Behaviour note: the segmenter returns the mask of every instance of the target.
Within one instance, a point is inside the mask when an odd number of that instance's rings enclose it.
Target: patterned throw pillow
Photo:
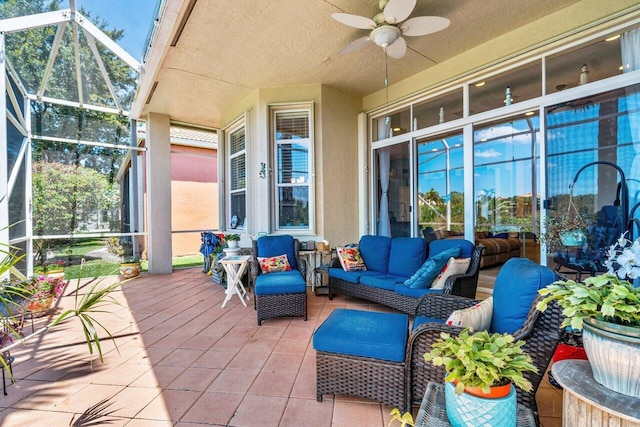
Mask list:
[[[279,256],[273,257],[257,257],[262,273],[265,274],[275,272],[290,271],[291,267],[289,263],[287,255],[285,254]]]
[[[342,266],[344,271],[366,271],[366,266],[358,248],[337,247],[337,254]]]
[[[440,273],[434,280],[432,284],[431,289],[436,289],[438,290],[443,289],[447,279],[452,275],[463,274],[467,272],[471,259],[469,258],[455,258],[451,257],[445,266]]]
[[[493,309],[493,297],[488,297],[488,298],[473,306],[462,310],[456,310],[451,314],[445,323],[449,325],[464,327],[471,327],[473,330],[478,331],[488,330],[491,325]]]

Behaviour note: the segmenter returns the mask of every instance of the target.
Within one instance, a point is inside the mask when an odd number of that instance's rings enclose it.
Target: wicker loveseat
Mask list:
[[[425,239],[402,237],[394,238],[366,235],[361,238],[358,246],[366,267],[366,271],[344,271],[338,259],[334,259],[329,270],[329,298],[332,299],[334,294],[343,294],[379,303],[409,314],[413,314],[420,298],[424,295],[431,293],[459,295],[475,299],[479,270],[479,263],[483,248],[465,240],[437,240],[427,244]],[[447,279],[443,289],[439,290],[427,288],[413,288],[406,286],[404,282],[419,270],[426,260],[456,246],[460,247],[460,258],[471,258],[467,271],[463,274],[452,275]]]
[[[516,233],[507,233],[493,234],[489,232],[479,231],[475,231],[475,246],[485,246],[480,263],[480,268],[490,267],[495,265],[499,265],[514,257],[519,257],[521,254],[521,243]],[[434,232],[437,239],[462,239],[465,237],[457,233],[445,230],[438,230]]]

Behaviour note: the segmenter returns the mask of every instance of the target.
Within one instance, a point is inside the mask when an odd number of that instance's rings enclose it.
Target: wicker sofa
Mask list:
[[[437,240],[427,244],[425,239],[402,237],[394,238],[366,235],[361,238],[358,246],[367,269],[366,271],[344,271],[338,259],[334,259],[329,270],[329,300],[336,294],[343,294],[379,303],[408,314],[413,314],[420,298],[425,295],[431,293],[460,295],[469,298],[475,298],[479,271],[479,264],[483,248],[465,240]],[[425,288],[410,288],[403,283],[420,269],[426,260],[456,246],[460,246],[460,258],[471,258],[467,271],[463,274],[452,275],[447,279],[443,290]]]

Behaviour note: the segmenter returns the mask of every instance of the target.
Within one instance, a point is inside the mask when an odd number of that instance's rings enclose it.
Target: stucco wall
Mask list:
[[[389,91],[390,101],[404,98],[453,79],[490,66],[494,64],[499,67],[504,67],[506,61],[516,53],[529,51],[531,55],[538,54],[547,49],[562,35],[562,44],[572,39],[582,38],[592,30],[585,29],[579,35],[575,35],[575,29],[590,26],[595,23],[606,20],[628,21],[639,16],[638,12],[622,14],[618,11],[638,5],[636,0],[583,0],[506,34],[497,37],[469,51],[427,69],[399,82],[390,82]],[[368,111],[384,105],[386,101],[385,89],[364,97],[363,104],[364,111]]]

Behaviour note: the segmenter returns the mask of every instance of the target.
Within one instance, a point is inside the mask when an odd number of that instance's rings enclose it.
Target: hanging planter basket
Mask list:
[[[585,243],[586,239],[586,230],[574,230],[572,231],[568,231],[561,234],[560,239],[562,244],[567,247],[580,247]]]

